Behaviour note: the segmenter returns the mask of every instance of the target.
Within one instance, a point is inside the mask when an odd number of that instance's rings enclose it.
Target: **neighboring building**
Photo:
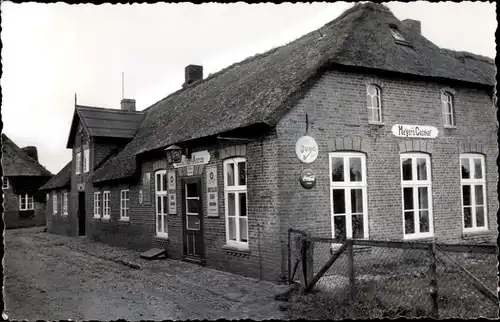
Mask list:
[[[272,280],[283,279],[287,271],[286,238],[288,228],[304,229],[318,236],[399,240],[432,239],[456,243],[491,241],[496,237],[496,214],[498,207],[496,184],[498,180],[495,106],[493,102],[496,69],[492,59],[468,53],[441,49],[421,35],[420,22],[411,20],[398,21],[386,6],[366,3],[356,5],[325,26],[288,44],[232,65],[203,79],[202,66],[187,65],[185,83],[181,89],[139,113],[125,100],[122,111],[76,107],[68,145],[74,152],[71,180],[71,211],[86,211],[86,222],[70,221],[93,240],[140,249],[165,245],[171,257],[204,264],[216,268]],[[185,157],[174,167],[166,158],[178,145]],[[298,152],[303,162],[296,156],[296,142],[306,134],[317,141],[317,150],[309,137]],[[312,189],[305,189],[298,180],[305,168],[304,187],[316,180]],[[88,116],[83,111],[99,111],[99,116]],[[84,161],[75,161],[81,154]]]
[[[45,196],[37,191],[40,187],[53,175],[38,162],[38,153],[36,147],[30,146],[21,149],[11,140],[4,134],[2,134],[2,163],[3,175],[2,179],[3,201],[3,218],[6,229],[39,226],[45,225]]]

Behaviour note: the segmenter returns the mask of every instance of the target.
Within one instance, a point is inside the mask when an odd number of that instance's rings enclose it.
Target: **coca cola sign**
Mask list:
[[[310,169],[305,169],[301,171],[299,180],[301,185],[306,189],[310,189],[314,187],[316,183],[316,177],[314,172]]]

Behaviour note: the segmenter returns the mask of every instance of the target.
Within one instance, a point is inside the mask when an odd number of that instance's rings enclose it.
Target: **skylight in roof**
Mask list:
[[[390,30],[395,40],[402,41],[406,41],[406,39],[395,29],[391,27]]]

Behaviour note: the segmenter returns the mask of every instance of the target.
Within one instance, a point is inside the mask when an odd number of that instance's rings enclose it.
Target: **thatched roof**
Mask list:
[[[403,25],[388,8],[379,4],[365,3],[355,5],[332,22],[288,44],[249,58],[226,68],[170,95],[145,110],[146,115],[134,139],[116,156],[107,161],[94,175],[94,183],[132,176],[136,168],[135,156],[144,152],[195,139],[214,135],[235,129],[257,124],[275,125],[291,106],[291,98],[300,96],[305,84],[322,70],[335,65],[343,65],[384,70],[419,76],[440,78],[491,86],[495,84],[495,66],[493,60],[470,54],[462,60],[459,53],[439,48],[417,32]],[[405,45],[396,43],[390,31],[391,25],[396,27],[409,43]]]
[[[49,190],[61,188],[70,186],[72,163],[70,160],[55,176],[54,176],[41,187],[40,186],[40,190]]]
[[[140,111],[130,111],[88,106],[76,105],[69,136],[68,139],[67,148],[71,148],[73,140],[76,134],[78,122],[80,120],[88,131],[91,137],[97,137],[128,138],[133,138],[144,117],[144,112]]]
[[[6,135],[2,133],[2,164],[4,176],[8,177],[19,176],[34,176],[49,177],[53,175],[37,161],[29,156],[11,140]]]

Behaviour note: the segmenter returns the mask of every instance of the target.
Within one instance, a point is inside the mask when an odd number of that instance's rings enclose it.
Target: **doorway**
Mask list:
[[[201,177],[190,177],[182,180],[182,211],[183,233],[183,247],[184,259],[187,261],[193,262],[204,265],[205,263],[205,257],[203,225],[203,206],[201,194]]]
[[[78,217],[78,232],[79,236],[85,236],[86,213],[85,208],[85,192],[79,192],[78,195],[78,213],[77,211]]]

